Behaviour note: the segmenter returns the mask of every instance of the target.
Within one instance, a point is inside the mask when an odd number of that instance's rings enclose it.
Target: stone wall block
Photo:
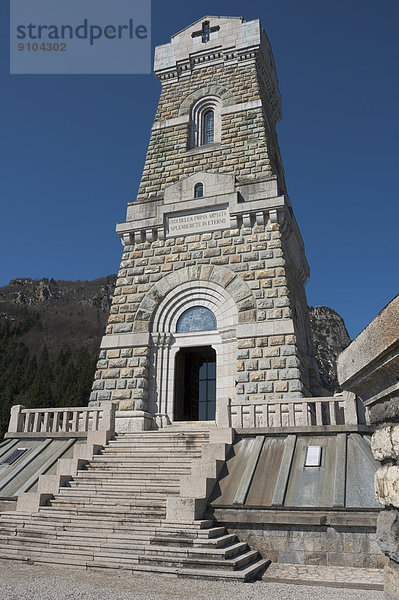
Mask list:
[[[399,596],[399,565],[392,561],[385,567],[384,573],[385,575],[384,596],[385,600],[398,600]]]
[[[299,369],[295,368],[292,368],[288,369],[283,369],[281,372],[281,379],[285,379],[289,380],[294,379],[300,379],[301,377],[301,373]]]
[[[108,369],[103,372],[102,377],[105,379],[115,379],[119,378],[120,374],[120,370],[118,369]]]
[[[100,390],[104,389],[104,381],[99,380],[95,380],[92,387],[93,390]]]
[[[396,426],[395,439],[395,444],[396,448],[394,448],[392,434],[394,428],[389,424],[385,424],[385,425],[378,427],[372,437],[372,442],[371,446],[374,458],[380,461],[388,459],[394,459],[399,455],[397,443],[398,445],[399,426]]]
[[[247,311],[248,309],[255,308],[255,301],[252,296],[247,298],[246,299],[236,303],[238,310],[238,311],[242,312],[243,311]]]
[[[109,367],[110,369],[117,368],[122,368],[126,367],[127,363],[127,359],[125,358],[120,358],[118,359],[111,359],[109,362]]]
[[[118,324],[113,327],[113,333],[127,333],[132,331],[133,324],[131,323],[125,323],[121,324]]]
[[[386,422],[399,422],[399,396],[396,396],[372,405],[369,409],[369,413],[370,423],[375,424]]]
[[[256,311],[254,310],[244,310],[246,311],[239,312],[239,323],[250,323],[256,321]]]
[[[123,400],[130,399],[131,397],[132,392],[129,390],[118,390],[120,389],[116,390],[112,393],[112,399],[115,400]]]
[[[377,523],[376,541],[384,553],[388,555],[391,559],[398,563],[399,563],[399,512],[396,510],[386,510],[379,513]]]
[[[384,465],[376,471],[374,481],[377,501],[386,506],[393,506],[399,508],[399,465]]]

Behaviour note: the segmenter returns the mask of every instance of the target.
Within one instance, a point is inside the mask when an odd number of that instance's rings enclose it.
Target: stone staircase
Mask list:
[[[0,558],[36,563],[59,564],[87,569],[125,569],[136,572],[152,572],[181,576],[248,581],[262,573],[269,563],[226,531],[224,527],[215,526],[212,521],[202,520],[182,524],[166,522],[166,498],[180,493],[180,477],[190,474],[192,460],[201,457],[201,447],[209,441],[207,431],[193,431],[188,432],[170,431],[119,434],[82,470],[51,500],[49,505],[32,514],[18,512],[2,513],[0,517]]]

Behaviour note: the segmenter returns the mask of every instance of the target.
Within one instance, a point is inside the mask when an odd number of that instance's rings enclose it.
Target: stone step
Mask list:
[[[147,553],[138,559],[140,564],[153,565],[156,569],[158,565],[167,566],[176,566],[182,568],[210,568],[214,570],[237,570],[257,561],[259,559],[259,555],[257,551],[249,551],[244,554],[230,558],[215,556],[213,552],[208,552],[206,558],[201,556],[197,557],[188,555],[186,559],[177,554],[173,556],[161,555],[156,554],[152,556]]]
[[[66,498],[72,495],[78,497],[96,497],[100,496],[106,498],[123,498],[127,499],[131,498],[135,499],[158,500],[165,500],[170,495],[175,495],[179,493],[179,487],[162,488],[150,487],[143,489],[128,488],[126,487],[120,488],[116,487],[114,490],[105,488],[96,488],[88,486],[76,486],[78,487],[64,488],[60,488],[60,492],[56,494],[56,497]]]
[[[181,548],[177,547],[171,548],[160,546],[146,546],[145,541],[133,539],[127,540],[102,540],[98,538],[91,537],[83,539],[72,537],[59,538],[54,536],[41,537],[37,536],[23,536],[8,537],[0,541],[0,550],[7,548],[19,548],[25,552],[41,551],[56,552],[61,550],[66,554],[78,554],[82,556],[94,556],[121,557],[120,552],[123,551],[123,558],[138,559],[144,564],[156,562],[163,564],[168,563],[170,567],[176,562],[180,566],[202,562],[207,565],[211,565],[215,568],[223,567],[236,569],[258,557],[257,551],[245,551],[247,548],[246,544],[235,544],[228,548],[223,549],[215,548]]]
[[[0,521],[1,526],[6,527],[12,527],[23,526],[47,528],[52,527],[60,529],[90,530],[99,531],[99,525],[101,525],[101,531],[110,530],[121,531],[129,522],[125,520],[117,521],[113,515],[106,516],[100,515],[96,516],[95,522],[89,517],[74,513],[62,513],[57,509],[54,516],[54,510],[42,508],[39,515],[20,514],[15,512],[2,514]],[[152,535],[167,536],[186,536],[197,537],[203,539],[211,539],[225,534],[225,527],[212,527],[212,522],[208,521],[202,521],[194,524],[175,524],[162,522],[160,526],[156,526],[150,528],[148,523],[135,523],[134,531],[151,531]]]
[[[168,494],[174,494],[179,493],[180,486],[172,486],[164,488],[161,488],[157,486],[148,486],[143,489],[133,487],[116,487],[107,489],[102,487],[87,486],[83,485],[81,486],[76,486],[63,488],[57,493],[57,497],[96,497],[100,496],[105,497],[125,498],[138,497],[142,495],[152,495],[156,498],[160,498],[165,499]]]
[[[181,456],[159,456],[138,454],[134,456],[132,455],[122,457],[114,456],[108,456],[104,454],[96,454],[90,464],[93,466],[96,465],[120,465],[123,457],[123,463],[127,468],[131,465],[134,466],[138,464],[142,467],[146,465],[151,466],[151,465],[162,466],[164,465],[169,467],[189,465],[194,458],[199,458],[201,454],[193,454],[193,456],[187,456],[186,452]]]
[[[76,502],[80,504],[82,502],[89,502],[95,505],[98,504],[113,504],[112,499],[117,500],[120,507],[124,506],[142,508],[155,508],[164,507],[166,502],[165,497],[160,501],[155,501],[143,498],[132,498],[128,494],[125,499],[123,498],[119,498],[117,494],[109,497],[105,496],[99,499],[98,495],[92,492],[89,494],[85,494],[79,495],[78,491],[70,488],[60,488],[63,490],[64,494],[57,494],[51,502],[52,504]]]
[[[27,538],[54,539],[60,540],[77,541],[82,540],[87,544],[89,539],[91,545],[101,541],[101,544],[108,543],[145,544],[155,546],[198,547],[221,548],[235,543],[237,539],[234,534],[228,534],[212,538],[191,537],[163,536],[147,529],[125,533],[123,531],[108,531],[103,529],[99,530],[93,527],[91,532],[86,529],[80,530],[73,528],[60,528],[63,526],[51,526],[47,523],[44,529],[43,522],[38,525],[30,523],[25,526],[16,525],[11,525],[5,526],[0,524],[0,533],[3,538],[12,537],[12,539]]]
[[[100,506],[96,508],[74,507],[74,509],[68,509],[63,505],[57,506],[45,507],[41,508],[39,514],[42,515],[51,515],[52,517],[63,518],[63,519],[68,517],[75,518],[80,516],[84,519],[87,519],[91,515],[95,515],[96,519],[102,521],[104,513],[103,511],[103,507]],[[113,508],[112,518],[111,516],[109,520],[111,522],[120,522],[125,521],[126,523],[135,522],[143,522],[143,520],[139,514],[133,514],[130,510],[126,510],[126,507],[122,508]]]
[[[139,461],[130,461],[120,460],[91,462],[85,469],[80,469],[83,471],[89,471],[92,469],[103,469],[108,471],[111,469],[125,470],[129,472],[146,473],[155,472],[153,473],[161,472],[163,473],[178,472],[182,470],[189,470],[193,461],[182,459],[181,460],[167,461],[150,462],[141,460]]]
[[[205,552],[207,557],[213,556],[215,558],[222,556],[231,557],[244,552],[246,545],[231,539],[236,536],[224,536],[220,538],[203,540],[199,539],[184,540],[184,544],[177,543],[170,546],[159,543],[159,538],[151,538],[151,536],[133,532],[129,534],[109,533],[105,536],[103,532],[95,531],[91,533],[70,531],[58,531],[48,528],[46,530],[27,527],[9,529],[0,527],[0,531],[3,535],[0,544],[32,546],[39,544],[51,544],[58,547],[66,544],[66,548],[75,549],[79,547],[94,549],[99,548],[125,548],[132,550],[138,547],[141,551],[151,555],[166,556],[175,555],[188,556],[196,558],[201,557]]]
[[[169,443],[157,444],[146,442],[142,442],[140,443],[127,443],[104,447],[100,455],[127,454],[141,454],[143,453],[148,454],[152,450],[155,452],[164,453],[169,452],[181,454],[182,453],[201,453],[204,443],[185,443],[179,444]]]
[[[115,520],[121,520],[126,521],[127,524],[132,524],[138,522],[143,522],[144,517],[151,522],[156,521],[160,523],[162,519],[164,519],[166,515],[166,510],[164,511],[153,512],[141,511],[140,514],[132,514],[131,510],[126,511],[126,510],[116,506],[112,509],[115,516]],[[100,505],[96,506],[77,506],[72,505],[68,509],[67,506],[60,503],[59,505],[52,506],[51,509],[53,516],[57,513],[62,516],[79,513],[87,517],[96,517],[96,519],[103,514],[104,510],[109,508],[109,506]]]
[[[97,457],[112,457],[116,456],[129,457],[153,457],[155,455],[160,458],[168,456],[174,457],[187,456],[197,456],[201,455],[202,446],[200,447],[187,446],[175,447],[177,446],[165,447],[150,445],[147,447],[133,447],[129,446],[125,448],[121,447],[106,448],[99,454],[94,455]]]
[[[125,535],[128,529],[130,535],[144,535],[151,538],[155,536],[160,528],[159,521],[150,522],[148,521],[144,524],[141,522],[134,522],[124,520],[119,522],[115,521],[111,522],[100,522],[98,517],[94,520],[90,518],[86,519],[81,518],[77,520],[65,517],[61,520],[50,520],[44,517],[39,521],[29,521],[25,523],[15,522],[3,523],[0,525],[1,529],[10,534],[14,535],[17,530],[28,529],[41,532],[45,531],[54,532],[63,531],[74,532],[78,534],[82,534],[100,533],[100,535],[108,536],[114,534],[118,536]]]
[[[30,564],[52,564],[84,569],[89,570],[118,569],[116,570],[126,569],[132,572],[142,573],[153,573],[155,568],[151,565],[141,565],[127,559],[123,561],[103,558],[87,561],[71,556],[65,557],[64,553],[52,553],[50,556],[48,553],[34,552],[28,557],[23,555],[17,550],[9,550],[5,551],[0,550],[0,559],[12,559],[17,561],[24,562],[29,559]],[[216,580],[250,581],[262,573],[271,562],[267,560],[260,560],[255,563],[244,568],[234,571],[226,570],[196,569],[172,567],[157,565],[156,572],[163,575],[172,575],[180,577],[196,578]]]
[[[153,464],[149,465],[142,463],[138,465],[115,461],[114,463],[110,462],[92,463],[85,469],[80,469],[80,473],[89,472],[97,473],[101,472],[105,476],[112,475],[113,472],[117,475],[125,474],[123,475],[150,473],[168,473],[173,476],[177,476],[191,472],[191,467],[192,463],[183,463],[167,465],[164,468],[161,464],[155,468]]]
[[[194,537],[185,536],[176,534],[171,536],[158,534],[155,538],[151,538],[150,543],[155,545],[176,546],[184,547],[189,546],[208,545],[209,547],[214,546],[218,548],[224,547],[237,541],[237,536],[234,534],[227,534],[217,537],[199,538],[198,536]]]
[[[129,473],[128,479],[125,474],[114,472],[107,472],[108,479],[104,479],[103,474],[97,470],[91,470],[91,469],[79,471],[77,475],[74,476],[72,481],[78,481],[83,480],[88,482],[92,480],[100,482],[105,485],[113,485],[116,479],[122,484],[132,482],[137,483],[150,481],[149,482],[154,481],[158,483],[172,481],[172,482],[179,481],[182,475],[183,475],[191,470],[185,467],[178,471],[154,471],[150,472],[146,471],[134,471]]]
[[[180,478],[173,480],[165,478],[160,479],[156,479],[151,478],[141,481],[137,478],[133,480],[128,479],[124,479],[120,481],[105,481],[100,478],[98,480],[80,477],[82,478],[71,480],[69,484],[65,489],[69,489],[73,488],[86,486],[91,489],[93,488],[100,489],[143,489],[154,488],[159,489],[159,486],[166,489],[170,488],[173,489],[180,486]]]
[[[165,502],[168,497],[179,495],[179,488],[156,492],[152,489],[142,490],[126,490],[125,488],[119,491],[102,490],[102,489],[95,490],[92,488],[85,489],[75,488],[69,488],[71,493],[76,497],[89,499],[90,498],[118,498],[128,500],[133,500],[142,501],[140,500]],[[63,492],[64,488],[61,488],[62,492],[61,491],[55,495],[55,498],[60,499],[66,499],[71,496],[67,493]]]
[[[144,438],[140,440],[130,439],[132,440],[119,440],[111,441],[108,445],[104,447],[104,451],[108,452],[120,448],[135,448],[139,449],[148,448],[156,446],[158,448],[184,448],[188,449],[193,448],[197,448],[201,449],[208,440],[198,439],[158,439],[155,441]]]
[[[27,560],[32,563],[65,565],[88,569],[127,569],[143,573],[157,572],[168,575],[223,579],[247,580],[263,569],[266,561],[259,560],[258,552],[251,550],[234,535],[207,519],[185,523],[166,523],[166,499],[179,493],[181,476],[190,474],[193,461],[200,457],[203,445],[208,442],[208,433],[191,431],[190,433],[179,431],[146,432],[118,435],[75,476],[66,487],[61,488],[47,506],[40,508],[38,513],[11,513],[0,515],[0,558]]]
[[[124,533],[104,530],[99,531],[94,529],[92,531],[69,529],[59,529],[47,526],[43,530],[43,523],[40,528],[30,524],[25,527],[10,527],[8,528],[0,526],[0,532],[3,538],[11,538],[15,539],[24,538],[31,538],[67,540],[85,541],[90,540],[94,542],[125,542],[130,544],[133,542],[150,544],[153,538],[151,532],[139,531],[135,531],[128,534]]]
[[[164,468],[152,469],[143,467],[129,468],[121,466],[114,466],[106,465],[102,467],[101,465],[95,466],[90,465],[90,467],[86,470],[80,470],[75,478],[83,477],[104,478],[110,479],[111,478],[122,479],[126,480],[126,478],[146,476],[150,477],[152,475],[157,476],[158,474],[163,476],[168,475],[172,478],[176,479],[191,473],[191,466],[183,466],[172,468]]]
[[[209,432],[203,430],[203,428],[198,427],[197,429],[193,429],[188,432],[174,430],[172,429],[160,431],[141,431],[125,433],[117,433],[114,439],[109,442],[111,444],[123,440],[136,439],[134,440],[142,439],[146,440],[155,439],[200,439],[209,440]]]
[[[78,488],[83,489],[123,490],[138,489],[144,490],[153,488],[158,489],[172,489],[179,488],[180,484],[180,479],[175,481],[164,478],[158,480],[150,479],[140,482],[139,478],[132,481],[126,479],[117,482],[113,481],[103,481],[100,477],[96,480],[81,478],[70,481],[66,489]]]

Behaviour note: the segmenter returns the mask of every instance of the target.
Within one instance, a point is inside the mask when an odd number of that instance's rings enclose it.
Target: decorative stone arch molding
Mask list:
[[[187,310],[195,306],[201,306],[207,308],[212,311],[216,318],[217,328],[219,331],[236,326],[238,322],[238,309],[233,297],[223,287],[211,281],[205,281],[190,281],[181,284],[175,289],[168,293],[159,305],[154,317],[152,329],[154,333],[170,333],[175,334],[177,330],[177,323],[181,315]]]
[[[197,147],[205,145],[209,142],[205,142],[205,122],[204,124],[205,115],[209,112],[213,113],[212,142],[210,143],[221,143],[221,116],[220,112],[221,108],[221,100],[216,96],[207,96],[197,101],[192,107],[190,115],[190,147]]]
[[[221,426],[227,426],[229,401],[235,394],[236,353],[237,349],[236,328],[240,321],[240,315],[247,311],[247,306],[256,307],[251,291],[240,277],[223,267],[198,266],[183,269],[169,275],[153,286],[142,303],[140,313],[146,312],[147,320],[141,321],[140,328],[146,323],[151,336],[151,367],[149,380],[150,398],[149,412],[154,415],[154,427],[161,427],[175,420],[175,368],[177,355],[180,350],[190,348],[211,347],[216,353],[216,423]],[[177,333],[177,324],[181,316],[189,309],[197,306],[209,309],[216,318],[216,329]]]
[[[167,294],[182,284],[190,283],[194,289],[200,282],[204,285],[213,283],[224,289],[232,298],[237,308],[239,322],[254,322],[256,317],[255,311],[256,303],[251,290],[242,278],[225,267],[220,266],[199,265],[188,267],[170,273],[153,285],[141,302],[138,309],[134,323],[133,332],[155,332],[156,330],[153,325],[155,313],[158,307]]]
[[[184,99],[179,108],[178,116],[190,115],[192,107],[200,100],[207,97],[214,97],[219,98],[223,107],[236,103],[233,92],[228,88],[218,85],[210,85],[197,89]]]
[[[216,85],[210,85],[195,91],[183,101],[179,108],[179,117],[189,115],[189,131],[188,148],[191,149],[211,144],[216,144],[221,142],[221,110],[223,106],[231,105],[235,102],[233,93],[229,89]],[[213,113],[212,141],[205,141],[209,134],[207,135],[204,121],[205,115],[209,112]]]

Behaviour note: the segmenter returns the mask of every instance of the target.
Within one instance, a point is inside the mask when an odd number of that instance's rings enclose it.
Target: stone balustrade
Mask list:
[[[253,402],[232,400],[230,404],[230,413],[231,425],[234,429],[268,427],[289,427],[358,424],[358,419],[356,409],[356,403],[354,395],[344,394],[331,397],[296,398],[290,399],[266,399]]]
[[[48,437],[55,435],[64,435],[68,437],[76,437],[91,431],[115,431],[115,405],[108,402],[105,406],[87,407],[49,408],[26,409],[23,405],[12,406],[11,413],[7,437],[11,437],[15,434],[27,434],[31,437],[36,435],[38,437],[44,434]]]

